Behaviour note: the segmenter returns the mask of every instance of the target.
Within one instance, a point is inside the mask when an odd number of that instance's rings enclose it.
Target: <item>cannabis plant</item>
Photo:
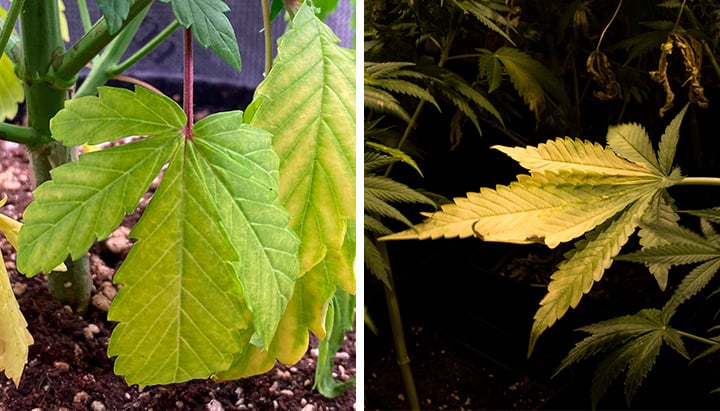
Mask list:
[[[672,328],[669,323],[678,306],[704,287],[719,268],[717,234],[708,222],[703,223],[703,236],[678,226],[679,217],[667,189],[677,185],[719,185],[717,178],[685,177],[673,162],[679,138],[680,125],[687,110],[686,105],[669,124],[655,149],[645,129],[637,124],[623,124],[609,127],[606,146],[570,138],[556,138],[534,147],[494,147],[514,159],[531,173],[521,175],[511,184],[482,189],[442,206],[442,210],[428,215],[427,220],[411,229],[384,237],[383,240],[404,239],[476,238],[486,241],[522,244],[540,243],[552,248],[575,239],[574,246],[552,275],[531,327],[528,355],[532,352],[539,337],[565,315],[570,308],[575,308],[617,258],[646,263],[661,288],[666,288],[670,266],[680,264],[703,263],[686,276],[662,310],[648,309],[635,314],[596,324],[581,329],[592,334],[571,351],[561,368],[602,351],[613,350],[599,366],[593,389],[593,405],[597,402],[614,378],[626,370],[626,392],[629,401],[654,363],[663,342],[684,356],[689,357],[680,337],[699,338]],[[640,238],[641,251],[618,257],[621,249],[636,230]],[[696,213],[716,219],[717,209]],[[717,341],[702,339],[716,349]]]

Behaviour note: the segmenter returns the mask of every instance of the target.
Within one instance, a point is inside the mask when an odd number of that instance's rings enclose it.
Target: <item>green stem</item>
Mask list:
[[[21,11],[25,0],[16,0],[10,3],[10,8],[7,13],[2,29],[0,32],[0,50],[5,50]]]
[[[30,146],[37,144],[39,137],[35,130],[29,127],[20,126],[2,122],[0,125],[0,139]]]
[[[271,26],[270,9],[269,0],[261,0],[263,20],[263,32],[264,36],[265,56],[265,66],[264,75],[266,76],[270,71],[272,67],[273,57],[273,46]]]
[[[187,118],[187,123],[183,131],[184,136],[191,139],[194,120],[194,97],[193,93],[194,89],[193,46],[193,37],[191,28],[184,29],[183,54],[184,67],[183,82],[183,108]]]
[[[117,75],[126,71],[157,48],[163,42],[176,30],[182,26],[180,24],[176,19],[164,29],[127,59],[121,63],[117,64],[111,68],[110,73],[113,75]]]
[[[400,150],[409,136],[411,132],[415,127],[418,118],[425,104],[425,100],[421,100],[415,110],[396,148]],[[456,32],[454,30],[450,30],[444,43],[441,48],[441,54],[437,66],[442,68],[448,60],[450,50],[454,41]],[[394,164],[390,164],[386,170],[384,176],[389,176],[393,168]],[[432,37],[429,39],[437,44],[440,44]]]
[[[675,185],[693,185],[714,186],[720,186],[720,178],[716,177],[686,177]]]
[[[404,335],[403,327],[397,294],[395,292],[395,285],[391,270],[389,268],[388,273],[388,281],[391,288],[384,286],[384,288],[393,337],[397,361],[407,396],[407,400],[411,410],[420,410],[420,405],[410,365],[410,360]],[[389,266],[389,260],[386,243],[382,242],[377,242],[377,246],[383,258]]]
[[[90,95],[95,95],[99,86],[103,85],[110,79],[120,72],[115,72],[117,63],[121,59],[140,26],[149,9],[149,5],[135,17],[125,28],[121,30],[117,36],[107,47],[102,54],[96,57],[93,61],[92,69],[85,80],[76,92],[75,97],[80,97]]]
[[[57,59],[53,65],[55,69],[55,81],[62,86],[73,84],[77,75],[83,67],[99,54],[102,49],[104,48],[116,37],[117,33],[111,35],[104,17],[97,21],[93,27],[69,49]],[[129,23],[149,5],[151,4],[152,0],[137,0],[131,7],[127,17],[119,31],[123,30]]]
[[[77,0],[78,10],[79,10],[82,26],[83,24],[84,33],[86,33],[92,28],[92,24],[87,4],[85,0]]]
[[[688,333],[683,331],[677,330],[678,334],[687,338],[710,345],[716,345],[720,344],[720,342]]]
[[[20,16],[21,31],[24,54],[20,70],[24,83],[29,126],[38,136],[36,143],[30,146],[30,157],[36,186],[50,179],[50,169],[71,161],[78,155],[74,147],[66,147],[50,137],[49,122],[58,111],[62,109],[68,96],[67,89],[56,87],[49,73],[53,60],[63,52],[64,46],[60,31],[58,1],[27,1]],[[67,272],[60,274],[53,272],[49,273],[48,289],[51,294],[80,313],[86,312],[90,298],[91,282],[86,255],[77,261],[66,260]]]

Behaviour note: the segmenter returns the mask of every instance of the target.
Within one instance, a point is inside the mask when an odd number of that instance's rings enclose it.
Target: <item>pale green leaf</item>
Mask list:
[[[66,42],[70,42],[70,37],[68,23],[65,11],[66,8],[62,0],[58,0],[59,20],[60,30],[62,39]]]
[[[174,135],[158,138],[151,138],[82,155],[78,162],[68,163],[51,171],[52,179],[39,186],[34,192],[34,199],[24,212],[24,225],[20,232],[19,241],[20,246],[17,257],[18,270],[28,275],[33,275],[42,270],[46,272],[61,263],[69,255],[76,259],[85,253],[96,239],[102,239],[109,235],[120,223],[126,212],[130,214],[179,143]]]
[[[355,57],[352,50],[341,48],[336,44],[338,40],[331,30],[314,15],[310,7],[303,4],[284,35],[278,40],[278,56],[267,78],[258,87],[257,92],[263,99],[250,124],[273,133],[273,147],[280,157],[280,197],[292,217],[291,225],[301,239],[300,257],[302,274],[321,262],[330,246],[339,249],[344,240],[347,219],[355,219]]]
[[[543,171],[560,171],[594,173],[611,176],[642,177],[650,177],[654,176],[647,167],[640,164],[631,162],[619,156],[611,150],[595,143],[565,137],[547,141],[535,147],[529,146],[525,148],[520,147],[492,146],[512,158],[525,168],[532,172]],[[624,182],[620,179],[618,183]]]
[[[258,334],[269,344],[292,293],[298,271],[297,252],[299,242],[296,236],[288,226],[290,217],[278,202],[278,159],[271,147],[271,137],[268,133],[242,123],[242,112],[235,111],[215,114],[200,120],[193,128],[193,149],[186,153],[188,165],[205,175],[210,197],[217,203],[222,220],[239,257],[236,267],[236,272],[243,287],[245,302],[253,313],[253,326]]]
[[[231,10],[223,0],[161,0],[171,3],[173,11],[179,23],[186,28],[191,28],[194,37],[201,46],[209,48],[237,71],[241,71],[242,65],[238,44],[232,24],[224,13]]]
[[[0,321],[0,371],[4,371],[6,376],[13,381],[17,389],[20,382],[25,365],[28,359],[29,346],[35,343],[27,328],[27,323],[20,309],[14,294],[2,256],[0,256],[0,317],[4,320]]]
[[[667,126],[658,146],[658,158],[660,169],[664,175],[669,175],[671,171],[679,139],[680,129],[681,124],[688,107],[688,105],[686,105]]]
[[[609,127],[607,137],[607,144],[616,154],[631,161],[645,166],[652,172],[657,175],[664,175],[661,170],[647,131],[641,126],[637,124],[631,123],[629,124],[623,124]]]
[[[184,149],[176,149],[162,181],[140,220],[130,234],[138,240],[115,275],[115,281],[123,286],[114,300],[108,315],[108,320],[120,322],[112,333],[107,355],[116,356],[115,373],[124,376],[129,384],[164,384],[205,378],[230,366],[234,355],[242,351],[239,329],[249,327],[251,315],[244,306],[242,289],[230,262],[238,260],[238,256],[222,224],[217,205],[210,194],[202,171],[189,166],[185,159],[186,152],[194,157],[198,155],[189,143]]]
[[[569,308],[576,308],[583,295],[589,292],[594,282],[599,281],[606,269],[610,267],[614,258],[635,230],[642,216],[649,206],[652,196],[652,192],[636,201],[616,217],[609,226],[569,258],[560,264],[557,271],[551,276],[551,281],[548,285],[547,293],[540,303],[540,307],[534,317],[534,322],[532,327],[528,352],[531,353],[537,340],[542,333],[559,319],[563,317]]]
[[[496,189],[482,188],[479,193],[468,193],[467,198],[456,198],[454,204],[443,205],[441,211],[432,214],[428,220],[412,229],[389,236],[383,239],[409,239],[464,238],[475,236],[484,240],[525,244],[530,243],[543,243],[552,248],[563,242],[571,240],[592,229],[656,188],[655,184],[612,185],[601,177],[582,174],[572,175],[546,173],[529,176],[520,175],[518,181],[506,186],[497,185]]]
[[[159,135],[168,133],[177,134],[185,126],[186,117],[180,106],[170,98],[136,85],[135,92],[119,88],[98,87],[99,96],[87,96],[67,101],[65,107],[49,122],[53,137],[66,145],[97,144],[129,136]]]
[[[0,60],[0,115],[9,120],[13,120],[17,114],[19,105],[24,101],[24,91],[22,82],[15,73],[15,65],[4,52]]]

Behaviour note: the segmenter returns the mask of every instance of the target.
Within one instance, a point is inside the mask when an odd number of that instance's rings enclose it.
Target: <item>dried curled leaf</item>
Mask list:
[[[689,101],[705,109],[709,105],[709,101],[704,95],[704,89],[700,82],[701,75],[700,70],[702,63],[702,47],[700,42],[687,34],[681,33],[670,33],[666,42],[661,45],[661,55],[659,59],[658,70],[649,72],[651,79],[661,84],[666,94],[666,102],[659,112],[661,117],[673,107],[674,94],[671,89],[667,73],[668,63],[667,56],[671,54],[674,47],[678,49],[682,55],[686,73],[688,77],[683,84],[690,83],[689,94]]]
[[[620,85],[616,79],[615,74],[612,70],[605,54],[596,50],[591,53],[587,61],[587,69],[594,79],[605,90],[599,90],[593,91],[593,95],[597,98],[603,101],[608,101],[613,100],[621,96],[621,90]]]

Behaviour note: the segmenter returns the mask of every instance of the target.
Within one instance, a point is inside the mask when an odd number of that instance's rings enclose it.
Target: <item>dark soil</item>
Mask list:
[[[14,290],[35,342],[30,348],[28,362],[18,388],[4,376],[0,376],[0,411],[31,410],[246,410],[351,410],[355,408],[355,393],[353,389],[335,399],[326,398],[312,389],[317,355],[317,339],[311,336],[311,343],[305,356],[295,365],[277,364],[275,368],[266,374],[231,382],[195,381],[170,385],[145,387],[131,386],[113,372],[113,359],[107,357],[106,350],[114,324],[106,320],[107,305],[117,290],[110,280],[129,247],[126,234],[146,203],[146,197],[134,215],[127,217],[110,241],[98,242],[90,251],[94,285],[92,305],[84,318],[52,298],[47,292],[46,279],[42,274],[29,279],[16,272],[14,251],[4,237],[0,243]],[[24,207],[32,200],[27,156],[22,146],[3,142],[0,148],[0,188],[8,197],[8,204],[1,210],[5,214],[20,220]],[[348,333],[335,362],[335,373],[340,380],[347,380],[355,375],[355,331]]]

